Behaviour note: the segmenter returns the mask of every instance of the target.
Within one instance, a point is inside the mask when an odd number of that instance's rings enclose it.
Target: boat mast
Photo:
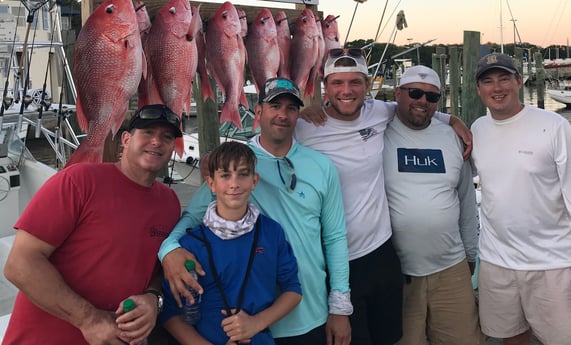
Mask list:
[[[500,51],[503,55],[504,52],[503,37],[503,27],[502,8],[502,0],[500,0],[499,3],[499,11],[500,29]]]

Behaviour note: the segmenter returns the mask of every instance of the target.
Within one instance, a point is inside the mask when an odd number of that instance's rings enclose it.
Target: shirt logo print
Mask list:
[[[359,130],[359,133],[363,141],[365,141],[365,142],[370,138],[378,133],[375,128],[369,127],[364,129]]]

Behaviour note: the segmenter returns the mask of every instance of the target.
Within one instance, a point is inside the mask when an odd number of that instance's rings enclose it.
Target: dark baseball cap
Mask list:
[[[162,124],[170,127],[173,131],[175,137],[182,137],[182,133],[180,127],[180,117],[164,104],[154,104],[152,105],[146,105],[140,108],[132,117],[128,127],[129,131],[136,128],[139,129],[146,128],[154,124]]]
[[[303,100],[300,95],[300,91],[297,85],[294,84],[291,80],[284,78],[269,78],[265,83],[262,89],[259,94],[259,103],[269,102],[279,95],[285,94],[289,94],[293,96],[299,104],[300,106],[304,106]]]
[[[513,60],[510,56],[504,54],[496,53],[492,53],[487,55],[486,55],[480,59],[477,65],[476,72],[476,80],[480,79],[481,76],[486,72],[493,69],[501,69],[506,71],[512,74],[517,74],[518,72]]]

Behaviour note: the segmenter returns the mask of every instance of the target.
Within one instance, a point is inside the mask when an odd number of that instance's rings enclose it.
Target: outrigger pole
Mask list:
[[[12,46],[6,75],[6,79],[4,87],[2,101],[0,107],[0,128],[2,128],[4,111],[12,105],[14,98],[12,97],[8,97],[7,93],[9,84],[9,80],[10,72],[12,64],[12,59],[14,55],[16,36],[18,30],[18,24],[16,20],[16,27],[14,31],[14,36],[12,42]],[[21,5],[18,10],[18,18],[20,13]]]

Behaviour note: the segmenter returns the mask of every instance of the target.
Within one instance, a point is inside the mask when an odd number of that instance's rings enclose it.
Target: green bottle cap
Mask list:
[[[136,306],[135,302],[132,299],[128,298],[130,299],[126,299],[123,303],[123,311],[126,312],[132,311]]]
[[[187,270],[188,271],[195,270],[195,262],[191,260],[187,260],[185,263],[185,267]]]

